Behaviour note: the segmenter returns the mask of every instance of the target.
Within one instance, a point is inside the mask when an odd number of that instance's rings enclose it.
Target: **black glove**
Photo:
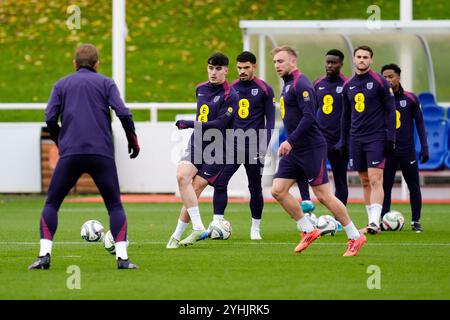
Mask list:
[[[395,143],[393,141],[387,140],[386,140],[384,148],[384,153],[385,157],[388,157],[394,155],[395,147]]]
[[[185,120],[177,120],[175,125],[176,125],[179,130],[187,129],[188,127]]]
[[[58,142],[59,144],[59,138],[60,128],[57,121],[47,121],[47,125],[49,130],[50,136],[52,141],[59,147]]]
[[[420,163],[422,164],[427,162],[429,159],[429,154],[428,149],[422,149],[422,150],[419,154]]]
[[[128,153],[130,154],[130,158],[133,159],[137,157],[140,151],[140,146],[139,146],[136,134],[134,132],[128,131],[126,134],[128,142]]]

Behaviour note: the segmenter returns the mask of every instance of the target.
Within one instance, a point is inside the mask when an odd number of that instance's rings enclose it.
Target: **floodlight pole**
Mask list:
[[[112,55],[112,72],[113,78],[118,88],[122,98],[125,102],[126,99],[125,94],[125,40],[127,35],[126,18],[126,0],[112,0],[113,10],[113,22]]]

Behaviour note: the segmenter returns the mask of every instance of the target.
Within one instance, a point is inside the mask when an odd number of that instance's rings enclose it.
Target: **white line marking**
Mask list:
[[[218,244],[222,243],[232,245],[287,245],[291,246],[296,244],[296,242],[256,242],[226,241],[228,242],[220,241],[216,241],[210,240],[207,242]],[[450,246],[450,243],[370,243],[370,242],[365,245],[372,246]],[[55,245],[101,245],[101,242],[54,242]],[[141,242],[130,242],[131,245],[165,245],[167,242],[157,241],[145,241]],[[0,242],[0,245],[39,245],[39,242],[16,242],[9,241],[5,242]],[[347,242],[343,241],[338,243],[334,242],[318,243],[316,242],[311,245],[326,246],[345,246]]]

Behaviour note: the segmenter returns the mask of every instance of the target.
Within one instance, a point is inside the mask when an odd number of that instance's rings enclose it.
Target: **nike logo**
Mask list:
[[[320,87],[319,85],[318,89],[321,90],[326,88],[324,87]]]
[[[415,159],[414,161],[410,161],[410,164],[414,164],[416,161]]]
[[[372,160],[372,164],[375,165],[380,163],[380,161],[375,162],[373,161]]]
[[[357,86],[350,86],[349,89],[351,90],[355,88]]]
[[[198,96],[201,97],[199,96],[204,96],[204,94],[199,93]]]
[[[204,172],[204,175],[209,176],[210,176],[212,175],[206,172]]]
[[[308,182],[312,182],[314,179],[315,178],[311,179],[308,179]]]

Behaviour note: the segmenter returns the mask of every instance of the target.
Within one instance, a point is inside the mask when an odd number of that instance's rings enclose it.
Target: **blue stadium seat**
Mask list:
[[[286,131],[284,127],[281,127],[279,131],[279,144],[280,146],[282,142],[283,143],[287,138],[287,134]]]
[[[422,107],[424,107],[428,105],[436,105],[436,102],[433,94],[429,92],[423,92],[418,95],[418,98]]]
[[[419,170],[435,170],[443,168],[445,157],[447,156],[448,148],[448,124],[447,120],[441,120],[439,121],[425,121],[425,126],[427,135],[427,139],[429,148],[430,157],[429,161],[424,164],[419,164]]]
[[[450,168],[450,124],[448,125],[447,142],[448,140],[447,147],[447,154],[444,161],[445,165],[449,170]]]
[[[423,116],[425,121],[436,121],[444,119],[445,112],[444,108],[437,105],[427,105],[422,107]]]
[[[279,127],[278,145],[276,143],[272,143],[272,153],[276,155],[278,151],[279,146],[287,139],[287,135],[286,131],[284,127],[281,127],[280,129]]]
[[[327,159],[326,163],[326,167],[328,171],[331,171],[331,169],[332,171],[331,166],[328,159]]]

